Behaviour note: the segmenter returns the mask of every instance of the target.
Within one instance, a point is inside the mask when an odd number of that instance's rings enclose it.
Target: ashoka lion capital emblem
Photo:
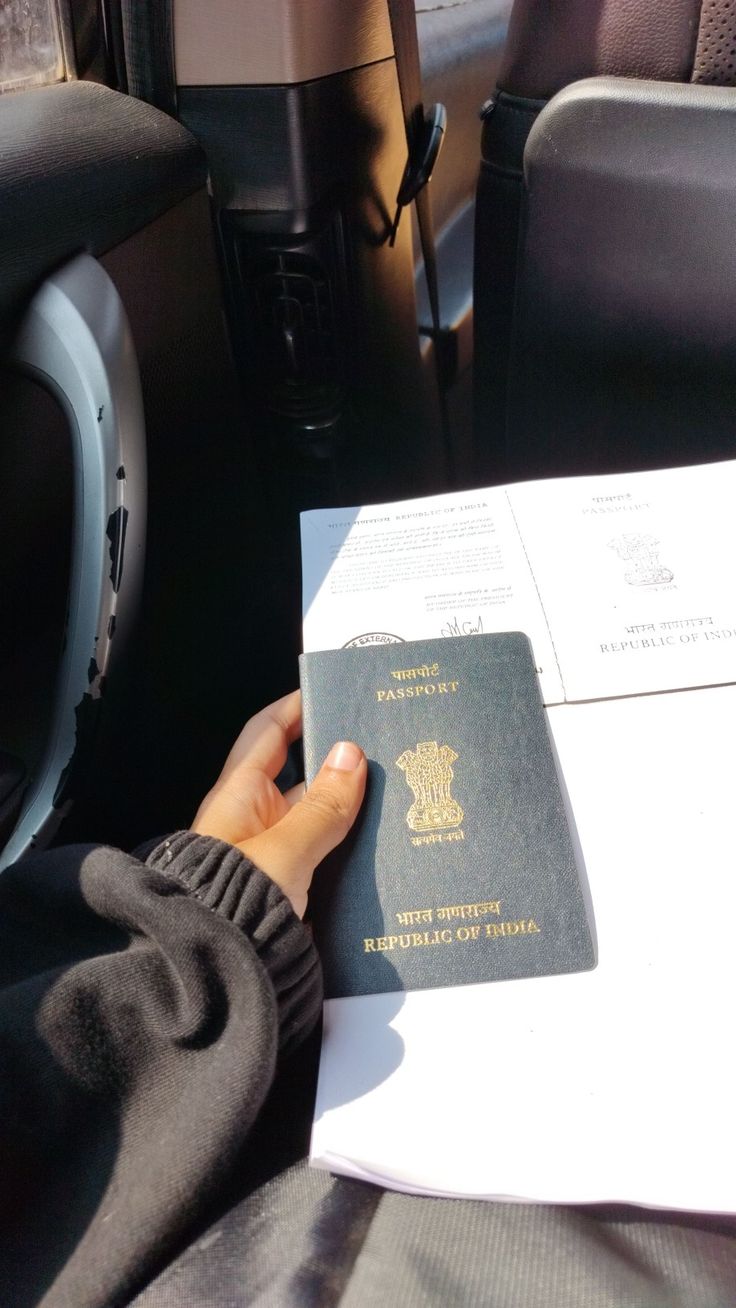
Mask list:
[[[650,534],[634,533],[625,533],[610,541],[609,545],[618,555],[620,559],[631,564],[631,568],[625,572],[624,579],[630,586],[640,586],[671,583],[674,575],[672,571],[660,563],[658,548],[660,542]]]
[[[439,746],[436,741],[420,742],[414,751],[406,750],[395,762],[404,771],[407,783],[416,797],[406,816],[407,825],[413,830],[420,832],[440,830],[459,826],[463,820],[464,814],[463,809],[450,793],[450,785],[453,778],[452,763],[457,760],[458,754],[447,745]]]

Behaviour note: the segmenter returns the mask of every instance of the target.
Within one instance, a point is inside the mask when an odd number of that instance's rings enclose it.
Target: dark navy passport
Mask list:
[[[522,633],[503,633],[428,640],[305,654],[300,660],[306,781],[308,786],[335,740],[351,739],[362,745],[369,762],[368,790],[361,814],[348,839],[316,872],[310,896],[310,910],[328,998],[538,976],[589,969],[595,962],[592,939],[529,642]]]

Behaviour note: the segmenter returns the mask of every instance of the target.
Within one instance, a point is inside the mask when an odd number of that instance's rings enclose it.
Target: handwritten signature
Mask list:
[[[483,633],[483,625],[482,618],[479,614],[477,620],[470,619],[460,622],[457,617],[454,617],[441,628],[440,635],[444,637],[478,634]]]

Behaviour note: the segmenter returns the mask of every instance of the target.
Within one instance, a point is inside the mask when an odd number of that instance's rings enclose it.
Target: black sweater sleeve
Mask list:
[[[124,1303],[181,1240],[237,1164],[250,1129],[269,1089],[279,1051],[296,1044],[315,1025],[321,1002],[321,975],[310,936],[276,886],[232,847],[185,831],[162,841],[140,859],[100,846],[71,846],[29,857],[0,876],[0,1278],[3,1305],[43,1304],[77,1308]]]

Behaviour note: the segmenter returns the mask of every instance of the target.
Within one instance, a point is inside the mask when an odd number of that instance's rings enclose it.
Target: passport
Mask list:
[[[494,633],[314,652],[300,656],[306,782],[308,787],[335,740],[355,740],[368,758],[368,785],[363,807],[347,840],[317,869],[310,894],[310,916],[324,971],[326,998],[534,977],[585,970],[595,966],[595,953],[569,825],[528,638],[521,633]]]

